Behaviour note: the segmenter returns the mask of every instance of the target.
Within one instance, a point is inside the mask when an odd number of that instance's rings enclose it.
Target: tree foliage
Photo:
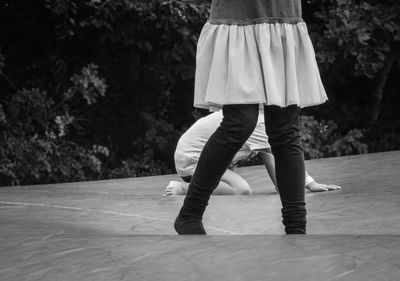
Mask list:
[[[336,1],[324,1],[324,8],[314,14],[322,27],[314,36],[316,42],[317,56],[326,80],[327,89],[331,90],[332,96],[339,99],[335,105],[343,107],[334,109],[344,114],[353,120],[353,125],[362,126],[374,123],[384,109],[384,93],[398,92],[399,88],[391,85],[399,74],[400,50],[400,1],[360,1],[338,0]],[[347,108],[343,108],[347,103]]]
[[[108,155],[108,149],[94,144],[89,150],[66,138],[70,127],[79,126],[79,115],[77,107],[81,110],[86,106],[77,103],[76,95],[81,95],[89,107],[97,98],[105,93],[105,82],[97,76],[96,66],[90,65],[83,68],[80,74],[74,75],[71,79],[71,86],[64,94],[64,99],[57,103],[51,98],[47,92],[37,88],[17,90],[0,108],[0,128],[2,132],[0,142],[0,182],[7,184],[19,184],[52,182],[61,180],[75,181],[96,178],[93,176],[101,171],[101,162],[97,155]]]
[[[197,39],[203,25],[209,14],[209,0],[41,0],[37,1],[5,0],[0,5],[0,154],[0,185],[57,182],[174,173],[173,153],[180,134],[205,112],[193,110],[193,88]],[[304,17],[309,24],[309,30],[315,46],[323,78],[330,100],[326,106],[304,110],[316,118],[304,117],[303,141],[307,157],[314,158],[366,152],[367,147],[373,151],[399,148],[399,122],[392,116],[398,116],[399,88],[396,78],[399,74],[398,64],[399,56],[399,1],[372,1],[313,0],[303,2]]]
[[[325,121],[326,120],[317,121],[313,116],[301,116],[300,122],[301,138],[305,156],[305,159],[313,159],[325,157],[332,157],[356,154],[363,154],[368,152],[368,146],[365,142],[364,134],[358,129],[353,129],[349,131],[344,135],[337,124],[333,120]]]

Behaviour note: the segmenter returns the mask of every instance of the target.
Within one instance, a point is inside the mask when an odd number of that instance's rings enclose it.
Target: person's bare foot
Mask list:
[[[165,191],[164,195],[185,195],[187,190],[186,184],[182,182],[173,180],[172,182],[171,180],[165,189]]]
[[[326,191],[337,190],[341,189],[341,187],[337,185],[325,184],[319,183],[314,181],[312,182],[305,187],[312,192],[322,192]]]

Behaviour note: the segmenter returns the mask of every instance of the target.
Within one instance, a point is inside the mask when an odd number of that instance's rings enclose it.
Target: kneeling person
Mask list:
[[[222,112],[218,111],[201,118],[192,125],[181,137],[178,142],[174,156],[176,171],[183,181],[171,181],[165,190],[165,195],[185,195],[187,190],[188,184],[195,170],[202,150],[209,137],[213,134],[221,122],[223,117]],[[248,183],[241,176],[234,172],[234,168],[238,165],[239,162],[249,160],[259,153],[270,177],[277,190],[277,185],[275,175],[275,162],[268,141],[268,137],[265,132],[264,116],[260,111],[256,127],[252,134],[243,146],[234,157],[229,168],[226,170],[213,194],[216,195],[252,195],[252,190]],[[305,188],[313,192],[317,192],[341,189],[336,185],[321,184],[317,182],[306,172]]]

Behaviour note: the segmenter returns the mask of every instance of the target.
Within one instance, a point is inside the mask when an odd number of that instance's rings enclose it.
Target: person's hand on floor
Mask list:
[[[337,190],[341,189],[341,187],[337,185],[328,184],[324,184],[314,181],[310,183],[305,187],[312,192],[322,192],[326,191]]]

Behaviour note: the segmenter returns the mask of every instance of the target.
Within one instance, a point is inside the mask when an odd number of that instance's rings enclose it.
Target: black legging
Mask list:
[[[175,228],[179,234],[205,234],[201,221],[204,212],[212,193],[237,152],[243,145],[252,133],[257,123],[259,107],[259,104],[223,105],[223,120],[218,128],[207,142],[202,151],[194,174],[189,185],[187,194],[180,212],[175,223]],[[283,208],[282,209],[283,222],[286,234],[304,234],[306,230],[306,215],[304,189],[305,172],[303,152],[300,140],[298,118],[300,109],[294,105],[283,108],[276,106],[266,106],[264,110],[266,130],[275,160],[277,182]]]

